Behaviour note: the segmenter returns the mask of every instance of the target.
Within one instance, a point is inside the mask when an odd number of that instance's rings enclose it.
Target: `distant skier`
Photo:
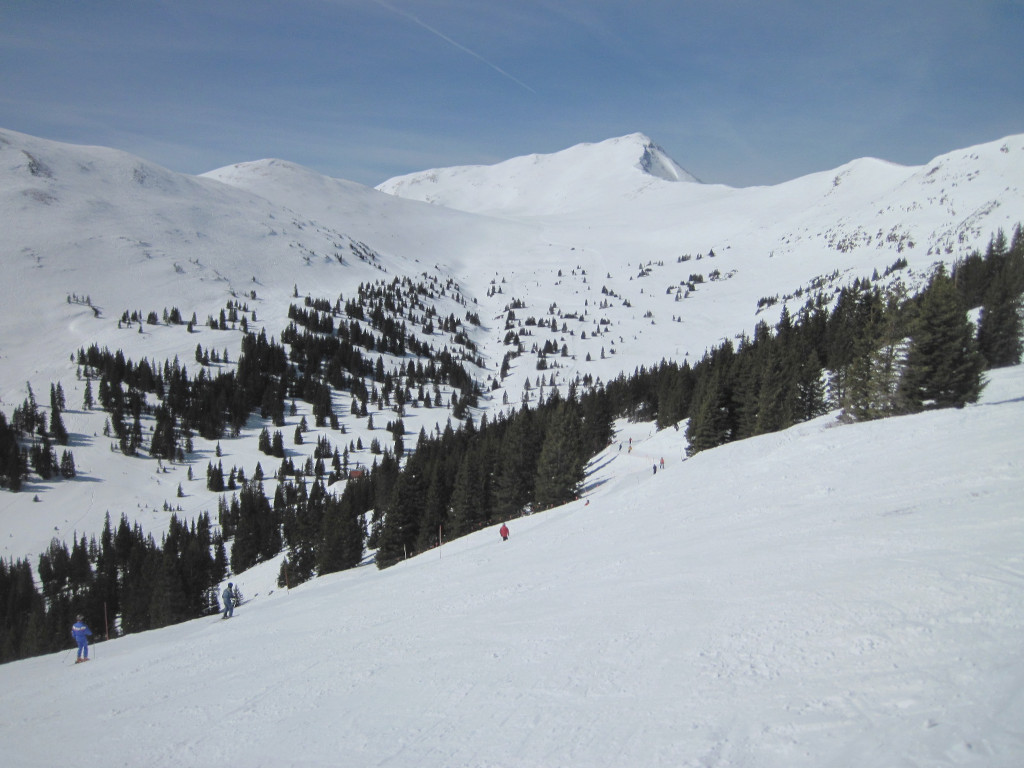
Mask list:
[[[660,467],[663,471],[665,467],[665,461],[663,457],[660,460]]]
[[[222,594],[222,598],[224,606],[223,619],[229,618],[233,616],[233,610],[235,602],[235,595],[232,583],[229,582]]]
[[[89,650],[88,637],[92,635],[92,630],[85,624],[83,615],[77,615],[76,622],[72,627],[71,634],[78,646],[76,664],[90,660],[88,654]]]
[[[510,532],[506,524],[503,524],[499,530],[501,536],[503,541],[507,541],[509,536]]]

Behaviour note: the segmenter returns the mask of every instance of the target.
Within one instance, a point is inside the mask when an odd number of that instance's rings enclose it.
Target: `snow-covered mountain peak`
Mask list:
[[[612,139],[609,143],[622,143],[628,148],[636,147],[639,151],[639,158],[635,166],[645,173],[669,181],[699,182],[699,180],[676,163],[665,150],[642,133],[635,133],[616,139]]]
[[[643,133],[638,132],[594,143],[582,143],[551,155],[533,155],[542,161],[554,164],[564,159],[574,163],[582,163],[595,167],[605,166],[610,170],[636,169],[647,175],[671,182],[683,181],[688,182],[698,182],[696,178],[673,160],[664,149]]]
[[[540,360],[540,344],[512,375],[502,376],[508,304],[522,306],[524,319],[564,314],[558,335],[560,384],[579,376],[603,381],[668,357],[692,360],[726,335],[748,331],[788,300],[794,312],[808,287],[827,279],[833,288],[905,261],[906,273],[890,275],[909,284],[924,279],[938,259],[949,263],[981,247],[998,228],[1011,233],[1024,207],[1024,134],[950,152],[916,168],[865,158],[774,186],[742,188],[678,181],[690,178],[648,136],[639,133],[483,166],[443,169],[394,180],[395,195],[325,175],[287,160],[267,159],[233,165],[198,176],[183,175],[118,150],[63,144],[0,129],[0,245],[5,272],[0,291],[0,404],[8,412],[25,397],[26,381],[40,390],[62,381],[74,403],[83,398],[73,355],[94,342],[135,359],[191,360],[199,343],[237,356],[239,332],[225,333],[202,322],[241,299],[271,336],[279,336],[289,323],[289,304],[298,297],[348,299],[364,284],[413,278],[444,287],[433,301],[440,316],[480,318],[469,331],[479,353],[478,380],[491,395],[483,409],[521,400]],[[8,500],[18,519],[39,521],[30,534],[4,543],[0,556],[35,554],[52,538],[54,524],[27,493]],[[117,321],[126,312],[159,318],[175,309],[198,319],[197,330],[163,322],[126,332]],[[98,531],[105,509],[122,498],[113,481],[74,525]],[[63,484],[42,500],[56,511],[78,498],[74,484]],[[133,497],[139,509],[158,509],[166,500],[165,489],[154,486]],[[104,442],[75,451],[83,473],[102,462]],[[104,425],[85,413],[71,431],[97,436]],[[197,492],[192,507],[215,506]],[[441,410],[422,417],[429,431]]]
[[[697,182],[696,178],[672,160],[664,150],[641,132],[594,143],[581,143],[555,153],[525,155],[492,165],[459,166],[425,171],[393,178],[379,185],[377,189],[399,197],[419,200],[475,213],[532,215],[545,215],[589,209],[611,200],[633,197],[647,188],[667,182]]]
[[[1021,474],[1011,465],[1024,431],[1024,365],[991,372],[979,406],[837,427],[833,415],[687,458],[686,429],[620,420],[613,441],[587,468],[583,500],[514,519],[507,544],[490,527],[441,545],[388,569],[354,568],[290,589],[284,551],[228,575],[248,598],[231,622],[207,618],[98,644],[92,663],[75,668],[68,652],[0,666],[0,737],[9,765],[51,765],[70,760],[101,726],[109,732],[91,758],[157,766],[317,763],[451,765],[601,764],[674,765],[697,760],[767,768],[838,764],[851,755],[897,755],[914,766],[978,758],[999,766],[1019,763],[1021,589]],[[270,158],[189,177],[116,150],[69,146],[0,129],[0,413],[9,416],[30,397],[47,416],[46,391],[59,384],[76,476],[58,478],[31,471],[18,494],[0,490],[0,563],[38,562],[53,540],[83,543],[121,516],[158,538],[173,514],[191,523],[233,498],[210,480],[262,474],[270,496],[292,468],[313,487],[323,443],[344,452],[344,475],[409,449],[416,434],[440,435],[465,402],[475,425],[666,362],[692,364],[721,341],[756,336],[755,328],[861,280],[913,291],[940,261],[950,264],[1017,225],[1024,206],[1024,134],[955,151],[913,168],[866,157],[777,185],[741,188],[695,182],[643,133],[482,166],[427,171],[374,189]],[[288,412],[250,408],[240,426],[176,437],[184,453],[169,461],[159,392],[133,396],[140,446],[120,411],[93,401],[104,388],[78,354],[90,348],[211,383],[213,392],[241,393],[251,334],[288,346],[289,374],[259,374]],[[92,716],[59,723],[51,692],[59,685],[94,704]],[[206,735],[210,712],[237,737],[227,744]],[[273,460],[259,440],[270,431],[283,434]],[[183,707],[199,678],[207,682],[201,699]],[[336,418],[317,425],[317,408],[327,402]],[[327,492],[340,494],[347,477],[336,473]],[[123,608],[111,610],[112,627],[126,627]],[[417,488],[401,479],[403,500]]]

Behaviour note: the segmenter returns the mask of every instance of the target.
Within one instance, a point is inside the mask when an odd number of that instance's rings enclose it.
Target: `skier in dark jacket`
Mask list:
[[[235,602],[235,596],[233,588],[233,584],[229,582],[226,589],[223,591],[222,596],[224,607],[223,619],[227,619],[233,616],[233,609]]]
[[[89,660],[88,655],[89,648],[88,641],[88,637],[92,635],[92,631],[84,622],[84,616],[78,615],[76,621],[71,630],[71,635],[76,642],[78,647],[76,663],[80,663]]]

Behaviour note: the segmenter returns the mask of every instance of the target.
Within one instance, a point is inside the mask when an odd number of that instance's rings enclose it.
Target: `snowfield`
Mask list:
[[[573,504],[513,521],[507,544],[490,528],[380,572],[371,566],[322,578],[287,593],[251,579],[242,588],[251,597],[228,622],[213,617],[95,645],[90,664],[75,666],[70,652],[0,666],[0,734],[4,766],[23,768],[69,764],[131,766],[407,766],[426,767],[685,766],[748,768],[848,766],[1019,766],[1024,764],[1024,453],[1024,366],[993,372],[980,405],[842,427],[829,417],[685,459],[684,431],[620,422],[615,443],[592,463],[585,496]]]
[[[41,768],[64,764],[145,767],[359,766],[473,768],[776,768],[1024,766],[1024,365],[993,372],[980,404],[968,408],[845,426],[833,416],[686,458],[685,431],[619,422],[615,442],[592,461],[582,497],[573,504],[511,521],[512,537],[503,544],[494,526],[382,571],[369,564],[285,591],[276,587],[277,558],[232,577],[248,599],[228,622],[211,617],[94,645],[91,663],[75,666],[73,651],[0,665],[0,767]],[[108,511],[116,526],[122,512],[157,538],[166,530],[172,504],[185,518],[216,511],[218,494],[204,489],[207,462],[273,472],[275,462],[256,451],[256,436],[268,422],[253,415],[237,438],[198,440],[185,465],[121,456],[104,433],[106,413],[85,409],[75,352],[93,343],[158,363],[178,357],[194,376],[197,345],[238,359],[241,329],[212,330],[205,320],[241,300],[255,329],[280,338],[292,300],[356,296],[359,286],[405,280],[447,289],[430,301],[439,317],[479,315],[468,329],[483,365],[474,371],[487,391],[473,417],[492,416],[542,386],[535,345],[558,341],[547,386],[565,391],[581,376],[602,382],[665,359],[694,362],[709,348],[799,308],[814,291],[833,292],[859,278],[916,288],[939,261],[951,263],[1019,224],[1024,204],[1024,134],[948,153],[914,169],[868,158],[770,187],[738,189],[698,182],[641,133],[490,166],[428,170],[369,189],[275,159],[243,163],[192,178],[110,149],[64,145],[0,129],[0,408],[8,415],[33,391],[45,410],[50,383],[62,382],[78,477],[64,482],[29,480],[20,494],[0,492],[0,558],[37,560],[50,540],[98,536]],[[334,402],[347,432],[313,430],[288,455],[301,462],[323,434],[339,446],[385,433],[349,415],[347,392]],[[160,313],[173,308],[198,319],[194,332],[166,322],[121,328],[122,312]],[[450,408],[409,409],[405,435],[440,431]],[[513,302],[525,346],[504,379],[499,374]],[[286,436],[311,409],[302,401],[283,429]],[[367,466],[374,458],[363,448],[352,459]],[[383,426],[392,411],[370,413]]]
[[[208,373],[226,372],[239,359],[241,329],[214,330],[206,323],[232,303],[245,304],[251,331],[280,339],[291,302],[357,296],[359,286],[405,281],[448,291],[429,300],[437,316],[459,318],[483,364],[472,369],[485,393],[474,419],[536,400],[542,377],[565,396],[574,380],[602,382],[667,359],[694,363],[709,349],[752,330],[759,321],[776,324],[784,305],[795,315],[816,290],[833,295],[840,287],[879,274],[878,285],[922,286],[939,260],[949,263],[985,246],[1000,228],[1009,236],[1024,210],[1024,134],[951,152],[917,168],[864,159],[777,185],[739,189],[697,182],[642,133],[474,168],[439,169],[385,182],[379,190],[327,177],[283,160],[258,160],[188,177],[116,150],[62,144],[0,128],[0,248],[5,274],[0,283],[0,408],[8,417],[27,399],[29,383],[45,410],[50,384],[60,383],[66,392],[65,418],[78,475],[73,483],[31,479],[19,494],[0,493],[0,558],[36,560],[52,540],[98,536],[108,511],[115,526],[123,513],[158,538],[167,528],[170,507],[191,519],[205,511],[216,515],[218,495],[205,488],[208,463],[274,472],[273,464],[255,448],[265,422],[254,415],[238,437],[214,441],[197,438],[187,464],[158,467],[150,457],[123,458],[104,433],[108,415],[84,408],[77,352],[94,344],[160,365],[177,357],[194,377],[196,347],[227,353],[230,365],[213,364]],[[346,432],[316,429],[288,453],[300,465],[322,436],[341,449],[349,442],[354,463],[372,465],[371,442],[386,433],[348,415],[349,393],[337,392],[334,402]],[[408,408],[405,437],[444,430],[450,409]],[[501,377],[511,305],[523,352]],[[158,319],[172,308],[198,320],[193,332]],[[125,312],[155,313],[158,323],[120,327]],[[288,438],[303,416],[313,422],[306,402],[282,430]],[[540,371],[538,350],[550,340],[559,350]],[[436,330],[428,339],[439,350],[455,339]],[[379,426],[395,418],[392,409],[371,412]],[[557,331],[530,327],[530,320],[555,322]],[[884,274],[899,259],[907,268]],[[147,437],[154,420],[143,417]],[[471,310],[481,325],[465,321]]]

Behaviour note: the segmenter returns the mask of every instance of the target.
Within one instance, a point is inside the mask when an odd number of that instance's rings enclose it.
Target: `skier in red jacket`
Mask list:
[[[509,530],[506,524],[503,524],[499,530],[501,536],[503,541],[507,541],[509,534]]]

